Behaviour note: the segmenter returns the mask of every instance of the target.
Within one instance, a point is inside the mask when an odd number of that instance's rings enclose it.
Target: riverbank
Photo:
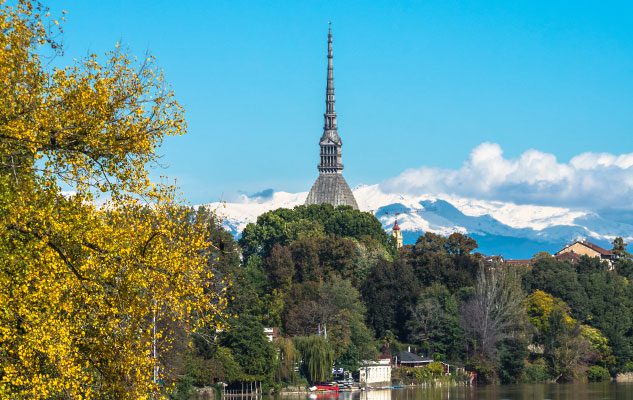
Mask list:
[[[447,399],[456,400],[496,400],[500,399],[527,400],[542,399],[575,400],[633,399],[633,383],[623,383],[609,382],[607,383],[558,384],[528,384],[506,385],[483,385],[475,386],[461,385],[411,386],[394,389],[362,391],[339,393],[325,393],[316,395],[316,399],[374,400],[443,400]],[[309,392],[277,394],[269,397],[273,399],[289,398],[304,399],[311,397]]]

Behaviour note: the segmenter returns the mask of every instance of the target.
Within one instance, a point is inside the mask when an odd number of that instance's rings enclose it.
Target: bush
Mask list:
[[[599,366],[591,366],[587,372],[587,377],[590,382],[600,382],[609,381],[611,378],[609,372],[606,368]]]
[[[523,383],[540,383],[547,382],[550,378],[548,371],[547,366],[544,361],[541,359],[533,363],[527,363],[524,370],[523,377]]]
[[[426,369],[433,377],[439,376],[443,376],[445,373],[444,365],[441,362],[435,361],[431,363],[430,363],[425,367],[423,368]]]
[[[428,368],[424,367],[420,368],[410,367],[400,367],[392,370],[392,381],[400,383],[407,385],[415,384],[432,383],[434,379],[432,372]]]
[[[621,372],[625,373],[632,372],[633,372],[633,362],[631,361],[627,361],[622,368]]]
[[[194,392],[193,378],[189,376],[185,376],[179,379],[173,392],[169,396],[170,400],[188,400],[193,396]]]
[[[466,367],[467,370],[476,372],[477,376],[477,383],[484,384],[490,384],[495,382],[495,370],[494,366],[491,362],[480,357],[473,357],[467,362]]]

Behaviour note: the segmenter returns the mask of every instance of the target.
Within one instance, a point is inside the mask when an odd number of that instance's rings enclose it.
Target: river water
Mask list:
[[[317,394],[315,400],[499,400],[503,399],[522,400],[587,400],[610,399],[633,399],[633,384],[615,383],[599,384],[533,384],[462,387],[444,387],[424,388],[420,387],[384,390],[379,390],[364,392],[348,392],[337,394]],[[301,396],[283,396],[282,399],[295,400],[311,399],[308,395]]]

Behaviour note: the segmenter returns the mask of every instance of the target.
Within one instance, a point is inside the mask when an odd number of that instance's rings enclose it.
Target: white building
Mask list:
[[[264,334],[270,342],[271,342],[278,338],[279,336],[279,329],[275,327],[264,327]]]
[[[381,359],[377,361],[363,361],[359,371],[359,381],[361,385],[374,385],[378,384],[387,385],[391,385],[391,370],[390,359]]]

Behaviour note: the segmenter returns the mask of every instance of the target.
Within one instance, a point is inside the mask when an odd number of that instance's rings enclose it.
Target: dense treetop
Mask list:
[[[247,225],[239,242],[243,250],[243,255],[247,259],[254,254],[264,258],[269,254],[274,244],[286,245],[297,239],[309,237],[316,237],[335,236],[351,238],[367,243],[376,243],[391,249],[391,239],[383,229],[381,223],[370,213],[358,211],[346,206],[334,207],[328,204],[320,205],[298,206],[293,209],[279,209],[267,212],[259,216],[256,223]]]

